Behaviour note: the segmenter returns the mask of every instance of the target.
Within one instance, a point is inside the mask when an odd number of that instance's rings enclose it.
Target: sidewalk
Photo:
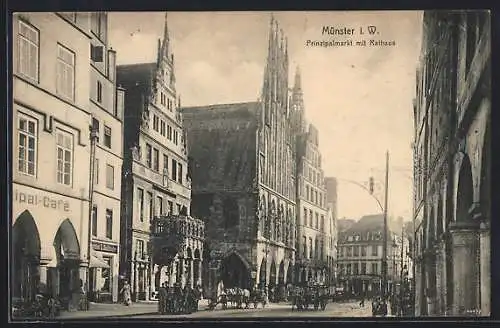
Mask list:
[[[101,318],[105,317],[128,316],[148,314],[156,314],[158,311],[158,301],[140,301],[134,304],[133,302],[130,306],[126,306],[121,303],[103,304],[105,303],[90,303],[90,309],[87,311],[71,311],[73,312],[63,311],[56,319],[78,319]],[[205,310],[208,306],[208,299],[199,300],[199,310]]]
[[[61,312],[57,319],[79,319],[96,318],[120,316],[125,316],[143,314],[152,314],[157,313],[157,302],[139,302],[137,303],[133,303],[129,306],[126,306],[120,303],[105,304],[101,303],[90,303],[89,310],[87,311],[74,311],[70,312],[66,311]]]

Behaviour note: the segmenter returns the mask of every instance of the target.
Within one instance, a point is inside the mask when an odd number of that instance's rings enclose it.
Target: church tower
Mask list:
[[[305,111],[304,103],[303,98],[303,93],[301,85],[301,76],[300,69],[297,65],[294,81],[294,85],[292,89],[292,94],[290,98],[290,109],[292,117],[293,127],[295,133],[300,134],[306,132]]]

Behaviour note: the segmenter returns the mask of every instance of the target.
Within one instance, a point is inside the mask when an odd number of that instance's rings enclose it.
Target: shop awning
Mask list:
[[[101,258],[93,254],[92,253],[90,260],[90,267],[95,268],[109,268],[109,265]]]

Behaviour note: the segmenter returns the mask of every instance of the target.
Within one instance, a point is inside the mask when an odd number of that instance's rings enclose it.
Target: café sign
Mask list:
[[[66,212],[70,212],[70,206],[68,201],[61,198],[46,195],[34,194],[36,193],[23,192],[18,190],[14,190],[14,201],[23,204],[27,204],[41,207],[50,208],[56,210],[62,210]]]

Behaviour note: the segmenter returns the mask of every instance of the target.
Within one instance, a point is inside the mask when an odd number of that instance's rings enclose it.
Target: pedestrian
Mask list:
[[[362,294],[360,294],[361,299],[360,302],[360,307],[364,307],[365,301],[365,296],[362,292]]]
[[[159,289],[158,299],[158,312],[161,314],[165,314],[166,310],[166,302],[167,294],[166,285],[164,282]]]
[[[124,285],[119,293],[123,295],[123,299],[124,305],[129,306],[131,303],[131,288],[127,280],[124,281]]]

